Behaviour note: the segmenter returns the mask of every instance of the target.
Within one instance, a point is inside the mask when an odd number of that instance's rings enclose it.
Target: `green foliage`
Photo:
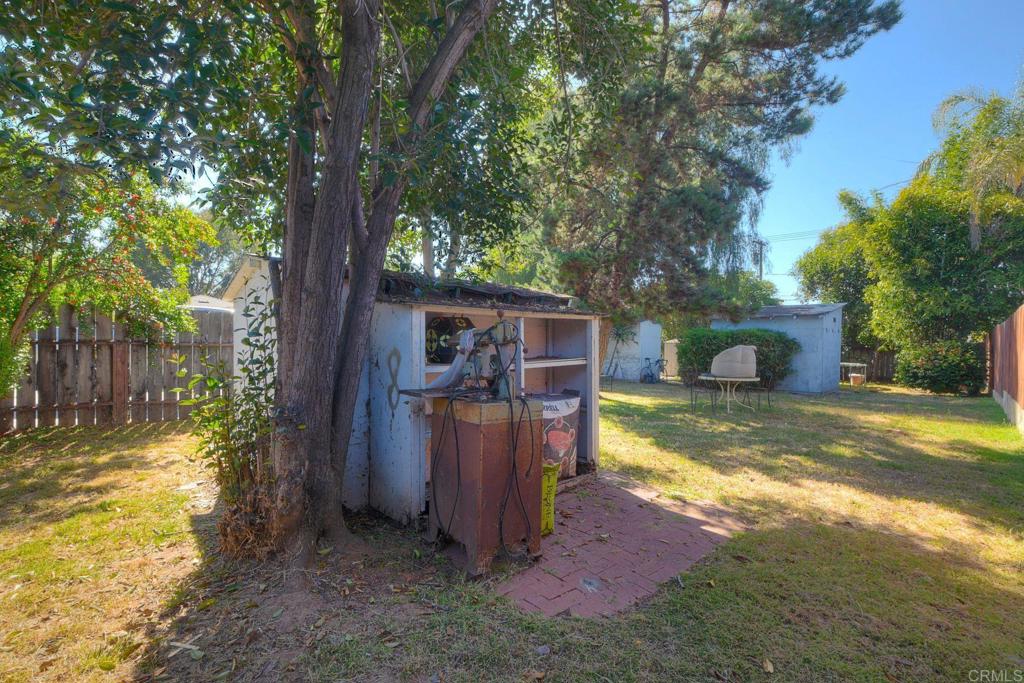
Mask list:
[[[117,176],[50,153],[32,138],[5,128],[0,130],[0,279],[4,284],[0,294],[0,390],[3,394],[21,368],[18,358],[24,347],[27,332],[47,321],[59,304],[89,304],[106,313],[117,313],[133,336],[156,335],[167,329],[192,329],[192,317],[180,307],[188,298],[184,280],[170,281],[164,289],[154,286],[131,259],[132,252],[142,247],[155,254],[160,266],[185,276],[181,267],[195,258],[200,241],[215,242],[210,226],[157,190],[143,175]]]
[[[903,348],[897,355],[895,381],[905,386],[927,390],[936,393],[957,393],[977,395],[986,384],[985,361],[979,345],[955,340],[945,340]]]
[[[774,150],[783,149],[810,129],[812,107],[835,103],[843,93],[841,83],[821,71],[822,61],[851,55],[872,35],[892,27],[900,17],[897,3],[850,0],[781,3],[774,0],[746,0],[715,5],[670,3],[649,11],[648,55],[637,62],[627,82],[613,94],[580,89],[567,108],[587,124],[575,145],[556,137],[542,153],[546,184],[545,238],[559,255],[561,280],[568,289],[597,309],[609,312],[629,309],[646,318],[668,313],[713,311],[723,304],[709,280],[710,273],[741,269],[753,244],[743,219],[754,216],[758,198],[768,187],[768,162]]]
[[[863,244],[873,283],[866,289],[865,298],[872,308],[871,326],[874,333],[891,348],[918,346],[940,340],[966,340],[979,337],[1012,312],[1024,298],[1024,200],[1004,194],[985,198],[986,213],[991,219],[981,236],[980,248],[972,248],[970,222],[971,199],[967,193],[923,175],[902,191],[891,205],[877,204]]]
[[[938,181],[966,191],[970,199],[972,246],[978,247],[984,226],[992,222],[993,216],[989,214],[986,199],[999,194],[1021,195],[1024,190],[1024,81],[1010,98],[994,95],[986,97],[972,92],[956,94],[946,99],[935,113],[935,128],[946,135],[940,150],[929,157],[922,166],[922,172],[932,174]]]
[[[214,475],[228,506],[251,506],[271,477],[269,450],[272,425],[270,417],[273,406],[276,374],[276,340],[273,317],[274,301],[268,298],[268,292],[251,292],[244,305],[245,331],[235,373],[230,376],[222,363],[203,360],[204,372],[192,375],[187,388],[200,396],[181,401],[185,405],[193,405],[193,433],[197,438],[197,454]]]
[[[750,345],[756,347],[758,372],[764,380],[769,372],[775,382],[781,382],[791,371],[791,362],[793,357],[800,349],[800,343],[782,332],[762,329],[713,330],[705,327],[688,329],[679,339],[677,350],[680,372],[709,372],[713,358],[719,353],[736,345]]]
[[[726,274],[712,273],[708,278],[704,301],[695,306],[693,311],[672,311],[662,316],[661,321],[667,338],[679,338],[689,329],[696,327],[705,327],[709,324],[711,312],[716,312],[735,319],[754,312],[765,306],[780,304],[777,289],[771,281],[758,279],[754,273],[749,271],[740,271]]]
[[[317,154],[319,174],[328,103],[323,82],[336,82],[343,40],[340,3],[327,0],[258,3],[223,0],[204,2],[73,0],[57,9],[48,4],[0,0],[0,110],[51,144],[64,140],[71,155],[83,159],[105,158],[119,168],[147,168],[152,178],[189,176],[211,185],[203,195],[216,211],[256,252],[273,252],[281,245],[288,171],[287,143],[292,136]],[[400,209],[406,230],[433,238],[440,262],[452,255],[455,267],[479,257],[520,228],[519,218],[531,207],[530,175],[522,165],[539,130],[537,121],[555,99],[555,73],[598,89],[614,87],[625,63],[635,56],[640,30],[637,5],[627,0],[583,0],[562,6],[521,0],[499,3],[447,88],[438,94],[420,142],[412,149],[391,144],[410,129],[407,108],[412,82],[425,70],[460,6],[404,0],[386,3],[377,18],[380,38],[361,161],[364,186],[373,184],[373,171],[410,163]],[[308,12],[313,24],[311,40],[303,43],[299,18]],[[314,64],[324,69],[310,85]]]
[[[1019,88],[1013,98],[954,95],[936,113],[936,127],[946,135],[939,150],[923,163],[920,175],[889,204],[878,194],[872,204],[846,192],[839,194],[849,218],[845,224],[825,232],[817,245],[801,257],[795,267],[804,297],[829,302],[847,301],[844,318],[844,344],[918,349],[940,340],[964,341],[977,340],[1024,301],[1024,91]]]
[[[849,222],[825,231],[815,246],[803,254],[794,265],[794,274],[798,277],[801,295],[804,300],[814,300],[824,303],[846,303],[843,313],[843,347],[848,349],[858,346],[877,349],[880,342],[873,334],[870,326],[871,306],[865,299],[865,291],[873,282],[864,250],[864,241],[867,225],[863,219],[856,219],[856,210],[848,208]],[[848,203],[853,199],[848,195],[844,195]]]
[[[768,305],[776,305],[781,303],[776,286],[771,281],[758,279],[754,273],[749,271],[741,271],[722,275],[715,274],[710,279],[710,286],[720,291],[723,303],[720,307],[722,311],[737,317],[754,312]]]
[[[29,361],[29,346],[25,343],[14,343],[5,337],[0,337],[0,395],[6,395],[8,391],[15,387],[22,377]]]
[[[189,295],[206,295],[217,296],[230,277],[237,271],[244,248],[241,238],[225,220],[215,220],[209,212],[198,213],[198,218],[212,225],[216,231],[216,238],[199,242],[196,247],[195,259],[185,264],[168,264],[166,258],[167,246],[163,248],[164,254],[155,254],[146,245],[138,245],[131,255],[132,261],[140,268],[147,279],[157,287],[166,288],[177,287],[184,281]]]

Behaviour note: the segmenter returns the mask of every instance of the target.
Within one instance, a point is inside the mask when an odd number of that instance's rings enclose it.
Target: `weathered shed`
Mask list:
[[[426,513],[429,500],[431,402],[401,394],[400,390],[422,388],[449,366],[428,361],[428,327],[433,319],[450,315],[469,318],[475,328],[485,328],[496,322],[499,310],[518,327],[524,343],[518,351],[514,369],[521,391],[533,393],[556,393],[565,390],[578,391],[582,399],[577,457],[583,472],[597,467],[598,441],[598,355],[599,315],[577,309],[571,297],[504,285],[458,281],[438,281],[421,275],[387,272],[382,279],[370,328],[370,344],[361,379],[359,399],[346,466],[344,502],[351,509],[371,507],[403,522],[411,522]],[[223,295],[235,303],[235,348],[238,355],[245,326],[242,314],[246,298],[254,292],[269,292],[271,285],[268,259],[247,257]]]
[[[844,303],[828,304],[775,305],[764,307],[741,321],[735,322],[725,319],[713,319],[712,329],[744,329],[759,328],[782,332],[797,340],[802,347],[792,360],[792,371],[779,385],[780,389],[800,393],[820,394],[838,390],[840,377],[842,314]]]

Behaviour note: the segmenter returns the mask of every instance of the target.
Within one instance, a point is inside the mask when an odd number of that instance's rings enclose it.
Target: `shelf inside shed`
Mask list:
[[[546,357],[542,356],[540,357],[525,358],[524,365],[525,369],[540,368],[567,367],[568,366],[587,365],[587,360],[584,356],[567,358],[563,357]]]

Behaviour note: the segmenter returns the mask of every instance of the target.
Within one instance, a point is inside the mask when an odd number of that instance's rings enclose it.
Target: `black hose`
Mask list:
[[[438,438],[431,465],[432,498],[431,505],[441,536],[438,540],[450,538],[454,518],[461,492],[461,451],[453,405],[458,401],[468,401],[466,394],[477,393],[477,390],[468,389],[463,391],[456,390],[449,398],[442,420],[441,431]],[[517,455],[524,414],[528,417],[531,453],[529,465],[525,473],[525,479],[530,479],[537,456],[534,438],[534,425],[528,401],[523,396],[518,397],[522,405],[517,421],[515,417],[515,401],[512,397],[512,387],[516,386],[510,373],[515,357],[515,352],[507,363],[502,365],[499,353],[499,378],[508,387],[510,472],[499,511],[499,538],[502,549],[508,556],[514,556],[505,543],[504,520],[509,501],[514,491],[526,528],[527,540],[532,534],[532,526],[519,481]],[[456,491],[447,525],[442,525],[437,485],[436,472],[449,418],[451,420],[455,446],[456,468]],[[522,343],[518,327],[506,321],[500,321],[485,331],[485,335],[501,325],[511,326],[515,332],[511,342],[515,348],[521,348]],[[479,388],[479,375],[475,378]]]

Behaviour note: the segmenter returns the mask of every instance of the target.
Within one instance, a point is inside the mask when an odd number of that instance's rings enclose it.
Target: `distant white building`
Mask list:
[[[782,332],[800,342],[801,349],[792,359],[792,371],[777,387],[791,392],[818,394],[838,391],[840,379],[842,313],[845,303],[830,304],[778,305],[765,307],[739,322],[721,319],[712,320],[712,329],[748,329],[757,328]]]
[[[602,373],[615,379],[640,382],[644,365],[647,360],[654,362],[662,358],[662,328],[660,324],[649,320],[643,320],[630,327],[624,336],[618,337],[613,333],[609,338]]]

